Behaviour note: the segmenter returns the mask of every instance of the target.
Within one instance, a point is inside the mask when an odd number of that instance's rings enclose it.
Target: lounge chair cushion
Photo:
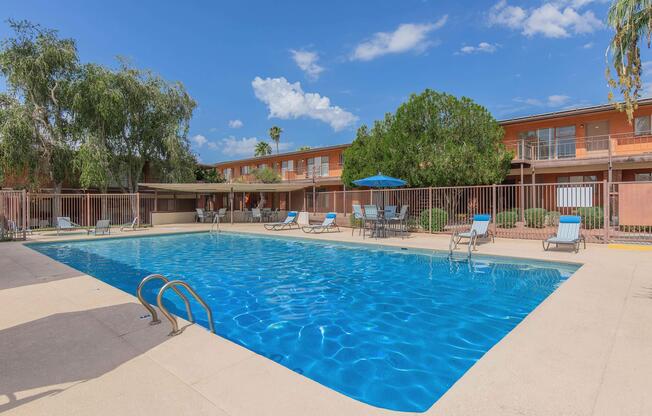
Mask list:
[[[476,221],[490,221],[491,219],[491,215],[487,214],[476,214],[473,216],[473,220]]]

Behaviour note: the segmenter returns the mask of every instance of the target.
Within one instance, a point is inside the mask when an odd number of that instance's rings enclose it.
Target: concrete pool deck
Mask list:
[[[405,414],[371,407],[340,394],[267,359],[212,334],[197,326],[188,326],[182,335],[169,338],[169,322],[150,327],[145,310],[134,297],[17,243],[0,243],[0,412],[12,415],[260,415],[362,415]],[[593,244],[578,254],[563,252],[543,252],[539,241],[498,239],[495,244],[481,244],[478,253],[537,259],[584,263],[578,271],[470,369],[425,415],[652,415],[652,398],[649,393],[652,375],[652,254],[647,251]],[[267,232],[259,224],[222,225],[222,230],[343,241],[363,242],[362,238],[346,229],[339,233],[310,236],[298,231]],[[414,233],[410,238],[366,239],[365,243],[448,250],[448,237]],[[140,236],[174,232],[205,231],[210,225],[182,224],[114,235]],[[47,234],[31,236],[30,241],[57,241],[86,238],[85,234],[71,234],[59,237]]]

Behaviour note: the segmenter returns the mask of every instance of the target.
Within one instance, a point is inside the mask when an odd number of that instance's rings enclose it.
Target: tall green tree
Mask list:
[[[648,48],[650,48],[652,32],[652,0],[615,0],[610,8],[607,19],[608,25],[615,31],[608,50],[611,54],[613,67],[615,71],[615,78],[607,66],[607,74],[609,85],[612,90],[609,94],[610,101],[615,100],[613,90],[617,90],[623,99],[623,103],[617,103],[616,107],[621,111],[626,112],[630,125],[633,119],[633,114],[637,107],[637,102],[642,85],[641,81],[642,67],[639,44],[645,40]]]
[[[163,181],[182,182],[194,180],[196,160],[190,149],[188,137],[189,123],[196,104],[180,83],[169,83],[149,71],[141,71],[121,62],[120,68],[116,71],[94,64],[85,65],[75,89],[74,104],[75,113],[87,139],[80,147],[77,163],[83,185],[105,187],[110,183],[120,186],[124,191],[137,192],[145,168],[154,173]]]
[[[254,156],[257,157],[269,155],[272,153],[272,149],[268,142],[263,141],[259,141],[256,145],[254,149]]]
[[[75,118],[71,110],[72,86],[80,73],[76,47],[74,40],[60,38],[56,31],[44,29],[29,22],[9,20],[9,25],[14,34],[0,42],[0,72],[6,80],[7,92],[0,100],[3,114],[0,126],[0,167],[6,173],[24,175],[32,187],[37,187],[43,178],[53,183],[56,191],[60,191],[64,181],[72,177],[72,161],[79,139],[76,135]]]
[[[279,144],[282,131],[283,132],[282,128],[281,128],[277,126],[274,126],[269,129],[269,135],[271,139],[276,145],[276,151],[278,155],[279,153]]]
[[[344,151],[345,163],[342,176],[344,183],[351,187],[353,181],[379,172],[406,180],[410,186],[452,186],[500,183],[508,173],[513,155],[507,151],[502,142],[504,132],[498,123],[486,109],[465,97],[459,98],[427,89],[419,95],[414,94],[392,114],[386,114],[385,118],[375,122],[371,129],[364,125],[358,129],[356,137],[351,146]]]

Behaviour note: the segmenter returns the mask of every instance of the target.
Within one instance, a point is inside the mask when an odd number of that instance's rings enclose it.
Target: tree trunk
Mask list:
[[[52,202],[52,214],[51,225],[55,226],[57,225],[56,218],[62,216],[61,213],[61,202],[62,183],[60,182],[54,184],[54,192]]]

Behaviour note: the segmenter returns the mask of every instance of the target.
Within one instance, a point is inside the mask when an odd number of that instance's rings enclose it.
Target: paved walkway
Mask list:
[[[33,251],[19,243],[1,243],[0,248],[0,412],[15,415],[363,415],[400,413],[377,409],[348,398],[196,326],[188,326],[182,335],[169,338],[167,323],[150,327],[144,310],[132,296]],[[652,377],[652,259],[650,252],[594,245],[577,255],[563,252],[544,253],[538,241],[502,240],[479,247],[481,253],[584,263],[583,267],[469,370],[426,414],[439,415],[652,415],[652,398],[649,393]],[[405,239],[364,240],[368,243],[447,250],[447,237],[418,234]],[[142,235],[157,233],[207,230],[206,225],[176,225],[123,234]],[[312,238],[362,242],[361,238],[345,230],[340,233],[319,235]],[[222,225],[224,231],[265,233],[260,225]],[[71,234],[63,238],[49,235],[33,237],[42,241],[87,237]],[[276,235],[307,237],[299,231],[287,231]]]

